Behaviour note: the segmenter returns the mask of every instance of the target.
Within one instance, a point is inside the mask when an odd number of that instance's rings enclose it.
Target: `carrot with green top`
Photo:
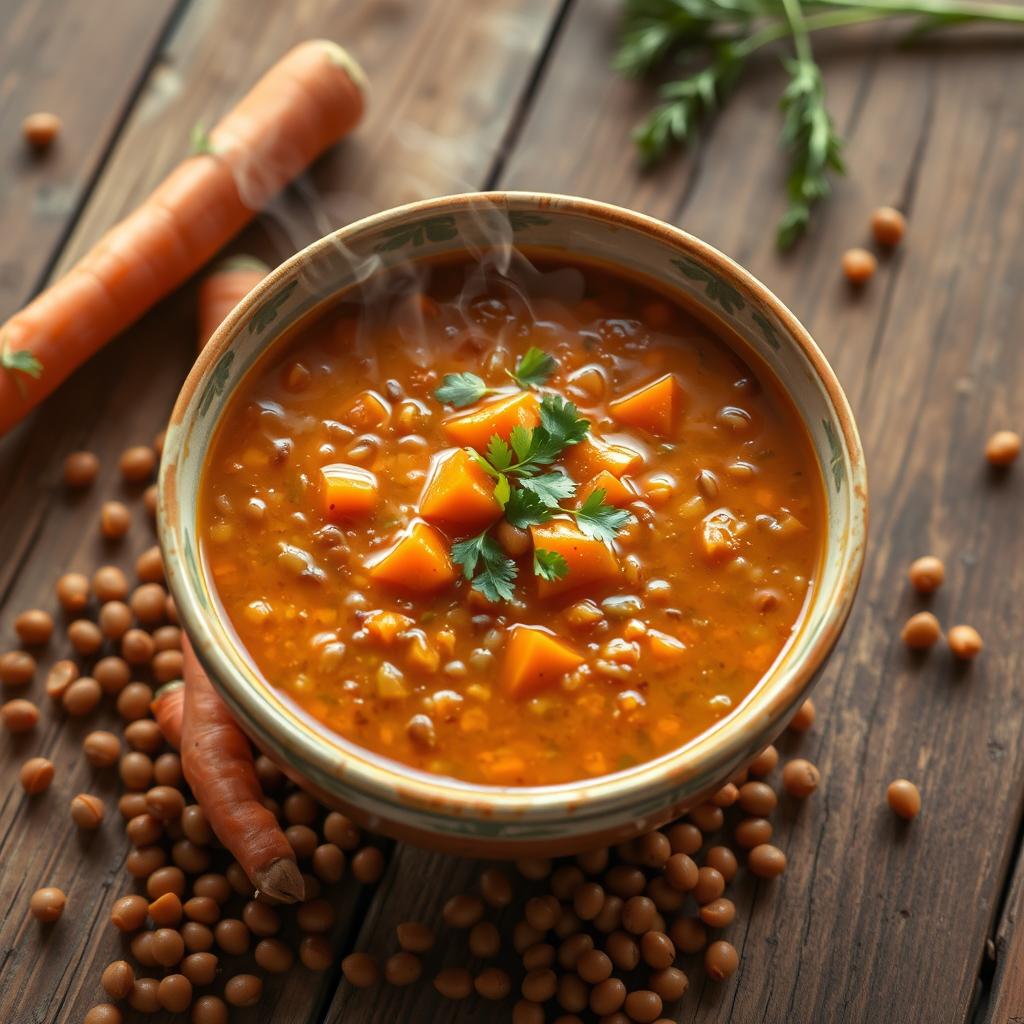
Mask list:
[[[361,69],[340,46],[322,39],[301,43],[282,58],[202,140],[201,151],[182,162],[135,211],[108,231],[71,270],[0,327],[0,435],[6,432],[88,358],[206,263],[277,193],[316,158],[353,129],[363,114],[365,82]]]

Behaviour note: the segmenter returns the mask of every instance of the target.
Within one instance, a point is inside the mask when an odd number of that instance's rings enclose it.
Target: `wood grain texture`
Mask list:
[[[816,760],[826,783],[802,809],[784,805],[778,825],[791,870],[775,884],[742,878],[731,887],[741,913],[726,934],[744,958],[740,973],[725,986],[708,983],[696,958],[683,958],[692,988],[668,1016],[680,1021],[855,1022],[901,1020],[934,1024],[967,1020],[1021,816],[1024,712],[1019,697],[1022,662],[1012,623],[1024,593],[1021,473],[990,476],[980,453],[989,431],[1019,422],[1024,361],[1014,327],[1024,310],[1017,283],[1024,271],[1020,167],[1024,114],[1021,71],[1013,51],[999,41],[961,40],[905,53],[889,46],[885,31],[857,32],[822,46],[831,110],[849,139],[850,172],[798,251],[784,259],[774,251],[774,225],[784,206],[777,101],[783,78],[771,59],[757,64],[698,149],[641,176],[631,156],[630,130],[651,96],[643,86],[618,80],[607,71],[620,4],[613,0],[573,5],[497,185],[589,195],[654,214],[705,238],[746,265],[780,295],[815,334],[847,389],[863,432],[871,475],[873,522],[868,565],[856,611],[816,693],[820,725],[800,742],[784,738],[784,751]],[[400,851],[356,945],[382,955],[395,951],[394,925],[406,917],[435,921],[446,897],[472,887],[480,866]],[[910,658],[897,638],[903,619],[923,605],[910,594],[905,571],[913,558],[931,550],[947,560],[948,582],[931,604],[943,623],[972,622],[991,642],[971,669],[958,668],[943,647],[923,659]],[[363,1023],[404,1018],[421,1005],[432,1021],[507,1020],[508,1006],[440,1003],[422,982],[410,990],[339,991],[326,1020]],[[868,216],[883,202],[904,207],[911,224],[905,247],[883,260],[877,279],[860,295],[849,292],[837,269],[843,249],[868,242]],[[924,813],[911,827],[899,824],[885,807],[885,785],[898,775],[915,778],[924,792]],[[446,932],[426,966],[466,962],[463,937]],[[1018,944],[998,947],[1009,966]],[[1010,965],[998,979],[1019,975]]]
[[[5,319],[30,296],[58,251],[127,111],[178,0],[153,0],[142,5],[131,0],[97,0],[83,5],[59,0],[10,0],[4,5],[0,57],[0,137],[5,141],[0,166],[0,200],[4,216],[4,242],[0,260],[0,319]],[[58,139],[46,153],[34,154],[21,140],[21,119],[38,110],[59,115],[64,123]],[[103,62],[69,59],[69,53],[92,54],[103,51]]]
[[[193,125],[214,120],[288,45],[314,35],[332,37],[349,45],[378,87],[367,125],[238,243],[274,262],[358,213],[483,180],[556,5],[553,0],[501,1],[469,15],[442,0],[339,3],[193,3],[181,19],[148,79],[56,268],[58,273],[80,255],[110,223],[127,213],[187,151]],[[8,639],[16,612],[29,607],[55,608],[52,586],[62,570],[91,571],[105,561],[128,567],[153,537],[134,492],[124,492],[117,478],[116,457],[127,444],[148,442],[162,426],[194,353],[195,320],[191,287],[165,302],[69,381],[0,447],[0,628]],[[66,810],[70,797],[80,790],[113,796],[116,784],[84,763],[79,746],[84,733],[114,721],[109,708],[78,725],[46,706],[38,730],[26,739],[3,745],[0,817],[4,869],[0,874],[0,946],[7,969],[0,979],[0,1020],[79,1021],[101,994],[97,976],[107,962],[122,955],[122,945],[106,920],[113,900],[131,886],[122,868],[127,846],[113,813],[87,844],[76,835]],[[270,984],[259,1008],[235,1015],[239,1021],[305,1022],[312,1019],[337,978],[300,970]],[[91,493],[69,499],[59,481],[63,455],[83,446],[100,453],[104,469]],[[101,500],[122,496],[133,502],[135,523],[128,539],[112,548],[99,541],[96,523]],[[42,930],[26,916],[28,895],[43,884],[59,885],[69,893],[68,912],[58,926]],[[29,802],[17,785],[17,766],[39,752],[56,762],[58,777],[48,794]],[[360,893],[348,886],[339,900],[335,944],[342,951]],[[55,638],[42,667],[64,654],[65,643]],[[43,704],[42,671],[28,694]]]
[[[975,1020],[987,1024],[1020,1024],[1024,1019],[1024,858],[1019,856],[1014,867],[1014,872],[993,944],[989,952],[995,961],[990,986],[982,992]]]

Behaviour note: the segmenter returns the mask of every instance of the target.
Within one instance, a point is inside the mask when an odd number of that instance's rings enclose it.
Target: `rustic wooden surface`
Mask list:
[[[234,246],[275,262],[322,232],[361,214],[422,196],[487,186],[571,192],[621,203],[679,224],[739,259],[780,295],[818,338],[854,404],[869,460],[873,513],[871,548],[857,609],[816,693],[818,725],[796,748],[823,769],[823,789],[798,813],[784,806],[778,829],[791,869],[774,885],[740,882],[734,895],[741,912],[728,934],[744,958],[740,973],[725,986],[704,985],[696,968],[690,992],[668,1015],[686,1022],[1010,1022],[1024,1018],[1024,865],[1019,844],[1024,795],[1024,662],[1019,637],[1024,594],[1024,473],[990,476],[979,456],[988,432],[1022,420],[1024,292],[1024,70],[1018,42],[982,35],[900,51],[874,29],[822,46],[830,107],[849,140],[849,173],[807,240],[787,259],[773,251],[771,228],[781,208],[776,61],[758,63],[697,151],[640,176],[631,160],[629,131],[650,95],[607,71],[619,0],[503,0],[482,5],[435,0],[97,2],[85,8],[75,0],[8,2],[0,58],[0,126],[9,156],[0,161],[0,315],[6,315],[131,207],[185,151],[191,126],[214,119],[293,40],[324,34],[351,46],[375,84],[368,123]],[[130,562],[153,539],[140,508],[130,539],[112,548],[96,537],[98,503],[118,491],[116,454],[159,430],[190,360],[194,338],[192,289],[188,286],[82,370],[0,448],[0,626],[5,642],[18,609],[54,606],[51,586],[61,571]],[[110,717],[70,723],[47,706],[37,733],[0,750],[0,1021],[78,1021],[99,997],[98,972],[121,948],[106,919],[112,899],[131,888],[122,869],[127,846],[114,813],[88,842],[76,835],[65,810],[74,792],[116,793],[113,777],[89,768],[80,755],[81,736]],[[428,985],[353,993],[334,970],[318,977],[300,969],[268,986],[264,1002],[237,1019],[293,1023],[508,1019],[508,1006],[443,1003]],[[435,917],[445,898],[471,885],[479,866],[400,846],[375,893],[341,889],[335,949],[392,952],[398,920]],[[896,639],[900,623],[917,605],[904,581],[906,564],[925,550],[946,558],[949,580],[932,605],[943,623],[971,622],[987,637],[985,654],[968,672],[957,671],[943,651],[911,660]],[[861,296],[848,293],[836,270],[841,251],[865,240],[868,212],[885,201],[908,210],[909,237]],[[58,149],[44,162],[23,159],[15,135],[23,113],[52,106],[68,123]],[[63,454],[83,446],[104,456],[103,477],[87,496],[69,501],[58,482]],[[885,784],[901,774],[920,781],[926,810],[910,828],[898,827],[884,807]],[[26,918],[27,896],[41,884],[62,885],[71,897],[64,921],[47,931]],[[28,802],[16,782],[23,759],[44,751],[57,765],[58,779],[46,797]],[[465,960],[465,937],[454,936],[431,955],[427,968]]]

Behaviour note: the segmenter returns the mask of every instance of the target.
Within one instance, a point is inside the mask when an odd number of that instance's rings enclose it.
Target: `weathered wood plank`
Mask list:
[[[681,1021],[848,1021],[964,1021],[1021,813],[1021,655],[1012,642],[1012,615],[1024,596],[1019,520],[1024,481],[1020,472],[1000,481],[986,474],[980,452],[987,432],[1018,418],[1024,363],[1014,327],[1024,311],[1017,283],[1024,271],[1020,168],[1024,106],[1021,73],[1011,50],[978,42],[911,52],[866,53],[886,38],[873,31],[845,51],[834,40],[824,48],[830,108],[850,138],[850,173],[802,246],[789,258],[776,255],[772,234],[783,204],[776,101],[782,77],[770,59],[757,66],[709,132],[701,150],[640,177],[630,156],[629,129],[643,107],[644,91],[606,70],[620,4],[608,0],[573,7],[498,185],[587,195],[643,210],[681,225],[738,258],[788,302],[824,346],[854,403],[869,457],[874,515],[872,545],[858,608],[817,692],[821,723],[798,747],[822,767],[824,787],[806,807],[780,815],[791,871],[771,887],[745,878],[733,886],[741,915],[727,933],[744,957],[740,973],[725,986],[706,984],[693,957],[681,961],[693,984],[671,1015]],[[435,920],[446,897],[471,887],[480,867],[401,850],[357,945],[383,955],[395,951],[394,925],[407,917]],[[932,604],[945,625],[971,621],[990,642],[970,671],[957,670],[944,649],[919,662],[908,657],[897,637],[901,623],[918,605],[908,592],[906,566],[927,550],[947,559],[948,583]],[[402,1018],[414,1004],[430,1009],[430,1020],[500,1019],[485,1003],[443,1004],[422,982],[415,990],[356,992],[343,984],[326,1019],[365,1022]],[[861,296],[849,293],[837,270],[842,249],[866,242],[869,211],[884,202],[900,205],[910,213],[910,237]],[[911,827],[900,827],[885,807],[885,784],[901,774],[920,781],[925,812]],[[462,938],[444,938],[426,968],[467,961]]]
[[[4,156],[0,164],[0,208],[3,212],[4,245],[0,263],[0,318],[5,318],[28,298],[58,251],[129,107],[178,0],[157,0],[142,5],[128,0],[100,0],[87,4],[68,3],[63,0],[13,0],[4,7],[4,29],[0,43],[0,136],[4,141]],[[56,143],[45,154],[35,155],[21,142],[20,123],[25,116],[41,109],[59,114],[64,126]],[[103,52],[102,62],[93,62],[92,55]]]
[[[986,1024],[1017,1024],[1024,1019],[1024,860],[1019,855],[1014,868],[1013,877],[995,936],[993,950],[995,964],[990,987],[982,996],[983,1000],[976,1018]]]
[[[289,44],[320,34],[349,44],[374,82],[373,106],[366,126],[241,243],[274,262],[353,216],[415,197],[449,191],[483,180],[557,5],[554,0],[503,1],[472,11],[440,1],[397,0],[328,6],[311,0],[285,5],[266,3],[197,3],[182,17],[140,97],[59,263],[63,269],[113,221],[130,209],[188,149],[192,125],[216,118]],[[96,523],[100,501],[124,494],[117,477],[116,456],[127,444],[146,442],[161,428],[195,349],[192,289],[184,289],[74,376],[20,431],[0,444],[0,605],[0,622],[6,638],[16,611],[35,606],[54,608],[52,586],[59,572],[72,568],[88,572],[106,561],[130,567],[136,554],[154,539],[139,507],[130,537],[112,549],[97,539]],[[0,942],[7,970],[0,981],[0,1019],[8,1020],[30,1005],[39,1021],[77,1021],[101,995],[97,980],[103,965],[121,954],[121,945],[106,921],[112,901],[130,887],[122,866],[127,846],[112,813],[89,844],[80,843],[67,816],[67,802],[79,790],[112,795],[115,785],[90,769],[79,754],[82,734],[114,720],[108,708],[79,726],[46,706],[37,733],[0,751],[5,771],[0,797],[0,832],[5,869],[0,875]],[[323,993],[333,991],[334,978],[300,970],[270,983],[260,1007],[238,1018],[300,1023],[315,1018]],[[81,446],[98,452],[104,462],[100,480],[87,496],[69,501],[58,482],[64,454]],[[27,895],[42,884],[58,884],[69,893],[68,914],[56,928],[40,929],[27,916]],[[46,753],[57,763],[57,780],[47,795],[29,802],[17,786],[17,768],[34,753]],[[340,950],[358,893],[346,886],[334,939]],[[44,666],[64,653],[64,641],[54,640]],[[41,672],[29,695],[43,703]]]

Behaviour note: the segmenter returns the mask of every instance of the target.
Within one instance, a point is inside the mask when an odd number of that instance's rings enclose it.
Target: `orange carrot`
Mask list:
[[[292,849],[273,814],[262,804],[263,794],[256,773],[250,744],[199,664],[187,639],[183,637],[185,689],[181,755],[184,776],[217,837],[236,859],[258,890],[284,902],[295,902],[304,898],[304,884]]]
[[[7,431],[84,361],[208,261],[273,196],[324,151],[353,129],[364,111],[363,72],[339,45],[316,39],[296,46],[266,73],[232,111],[203,139],[203,151],[182,162],[134,212],[110,230],[71,270],[0,327],[0,436]]]
[[[181,748],[181,738],[184,702],[184,684],[179,679],[159,687],[151,704],[151,709],[158,725],[166,741],[177,750]]]
[[[234,308],[268,273],[269,268],[259,260],[249,256],[240,255],[228,258],[216,266],[203,279],[198,290],[198,348],[202,349],[220,324]]]

